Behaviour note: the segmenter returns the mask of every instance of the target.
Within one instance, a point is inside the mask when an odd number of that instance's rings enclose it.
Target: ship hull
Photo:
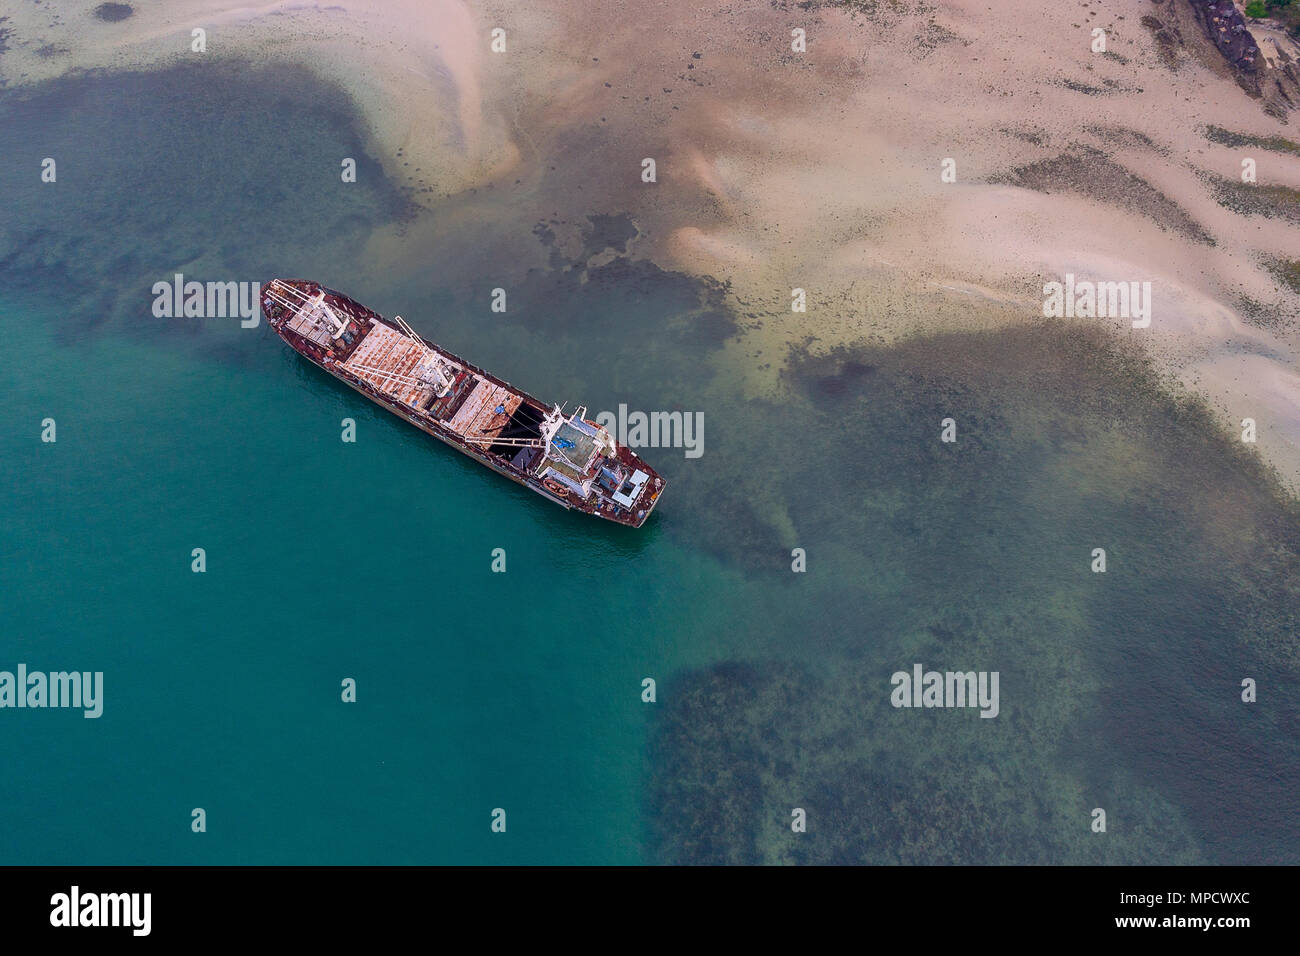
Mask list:
[[[603,458],[590,457],[594,466],[587,478],[588,494],[575,480],[539,466],[562,464],[549,456],[554,453],[565,464],[574,464],[563,452],[553,453],[541,438],[531,440],[538,452],[496,444],[504,439],[485,438],[475,442],[454,431],[455,422],[440,421],[418,403],[400,400],[388,383],[399,381],[398,392],[417,393],[424,383],[411,383],[408,373],[373,369],[347,357],[357,349],[349,336],[345,345],[314,328],[304,332],[303,303],[326,303],[330,319],[349,331],[356,330],[360,342],[375,328],[377,337],[396,337],[400,325],[403,344],[421,343],[414,347],[445,362],[448,369],[490,387],[492,397],[509,396],[494,411],[503,412],[507,402],[515,412],[505,414],[514,425],[516,413],[525,419],[544,413],[559,417],[559,408],[552,411],[539,400],[417,335],[398,318],[396,325],[341,293],[301,280],[275,280],[263,289],[263,309],[275,333],[296,353],[364,397],[432,437],[557,505],[632,527],[641,527],[653,510],[664,487],[663,479],[630,450],[616,444],[605,432],[602,436],[612,450]],[[631,474],[636,475],[636,501],[618,496],[613,488],[595,486],[592,478],[600,471],[610,474],[604,463],[617,472],[620,480]],[[599,425],[575,415],[566,421],[556,417],[549,420],[596,435]],[[572,441],[559,446],[572,449]]]

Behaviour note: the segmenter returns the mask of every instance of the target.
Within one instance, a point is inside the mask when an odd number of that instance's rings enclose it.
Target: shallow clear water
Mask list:
[[[1297,862],[1298,516],[1260,469],[1195,406],[1170,399],[1116,343],[1079,325],[948,336],[821,356],[792,353],[780,403],[739,396],[721,347],[739,328],[718,288],[624,256],[587,269],[557,253],[511,292],[511,312],[488,321],[466,291],[492,287],[500,264],[484,261],[457,273],[378,258],[365,239],[396,222],[437,229],[439,210],[418,219],[374,163],[346,98],[295,71],[210,66],[154,74],[86,77],[0,100],[0,323],[11,360],[1,378],[0,668],[103,670],[106,708],[98,721],[70,711],[0,710],[1,863],[630,862],[665,860],[992,862]],[[671,484],[652,522],[636,533],[565,513],[420,434],[295,357],[262,325],[152,318],[150,287],[178,270],[195,279],[317,278],[386,313],[405,313],[425,334],[545,399],[706,413],[705,455],[689,461],[678,448],[645,452]],[[890,708],[889,675],[912,666],[1000,671],[1002,714]],[[590,252],[619,242],[629,224],[617,209],[591,209]],[[359,158],[360,182],[340,190],[336,155]],[[808,834],[789,832],[790,808],[808,809]],[[958,443],[939,443],[939,420],[958,419]],[[58,183],[38,181],[43,156],[57,157]],[[1241,678],[1259,681],[1259,703],[1240,703]],[[1087,569],[1095,546],[1108,548],[1107,574]],[[1088,832],[1096,806],[1108,809],[1108,833]],[[807,549],[808,573],[790,573],[793,547]],[[641,702],[642,678],[658,679],[658,703]],[[507,809],[507,834],[489,832],[494,807]],[[339,701],[343,678],[357,679],[358,703]],[[207,810],[208,833],[190,832],[192,808]],[[194,547],[206,549],[207,573],[189,571]],[[39,441],[45,417],[57,420],[58,442]],[[492,549],[506,549],[507,573],[491,573]],[[338,438],[345,417],[357,420],[356,444]]]

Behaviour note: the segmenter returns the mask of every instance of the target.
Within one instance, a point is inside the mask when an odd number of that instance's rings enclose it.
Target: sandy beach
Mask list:
[[[577,249],[579,224],[596,213],[629,213],[641,232],[631,249],[661,266],[724,281],[737,314],[753,318],[724,359],[752,395],[776,389],[785,347],[812,340],[821,348],[867,336],[888,341],[922,329],[997,326],[1041,319],[1044,284],[1070,273],[1099,281],[1152,282],[1152,323],[1137,330],[1125,319],[1061,319],[1107,323],[1218,408],[1226,429],[1256,419],[1259,452],[1300,488],[1300,294],[1280,282],[1270,264],[1300,251],[1299,218],[1230,202],[1246,157],[1255,161],[1259,186],[1300,189],[1300,153],[1215,142],[1207,129],[1300,141],[1300,136],[1244,92],[1199,33],[1183,0],[1116,0],[1062,6],[1022,0],[999,2],[723,5],[548,0],[527,5],[449,0],[251,4],[204,0],[141,0],[123,20],[25,2],[10,12],[0,77],[7,88],[35,84],[76,70],[149,68],[200,55],[303,63],[348,91],[368,120],[377,158],[419,203],[440,209],[437,229],[423,221],[375,236],[375,253],[441,262],[447,271],[478,256],[446,228],[459,217],[492,223],[520,274],[548,254],[531,233],[536,222],[551,221],[560,248]],[[806,290],[807,312],[791,312],[793,288]],[[191,51],[193,29],[206,30],[206,53]],[[645,157],[656,160],[656,183],[641,181]],[[1094,27],[1106,31],[1106,52],[1090,49]],[[794,29],[806,32],[806,52],[790,49]],[[505,30],[505,52],[491,50],[495,28]],[[941,180],[944,159],[955,162],[955,182]],[[1157,35],[1172,26],[1183,42],[1170,45]]]

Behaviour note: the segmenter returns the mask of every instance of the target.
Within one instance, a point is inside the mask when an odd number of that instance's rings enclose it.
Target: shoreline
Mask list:
[[[1294,492],[1300,490],[1300,297],[1271,276],[1264,260],[1300,247],[1296,221],[1236,211],[1222,204],[1213,182],[1237,178],[1243,155],[1256,159],[1259,183],[1300,188],[1300,156],[1211,142],[1205,128],[1300,141],[1195,49],[1162,47],[1140,18],[1171,7],[1130,0],[1123,10],[1041,10],[1029,0],[1012,0],[993,13],[969,0],[934,9],[904,2],[882,16],[831,8],[725,11],[669,0],[653,30],[629,21],[628,8],[583,1],[515,9],[506,4],[397,0],[375,9],[287,0],[259,6],[208,0],[134,3],[132,17],[111,23],[95,20],[91,9],[50,18],[36,7],[14,12],[0,74],[7,89],[86,69],[149,70],[183,61],[193,26],[207,29],[207,54],[303,64],[348,92],[366,123],[387,176],[440,216],[373,234],[365,254],[414,265],[431,257],[468,266],[483,253],[446,234],[448,218],[492,223],[516,274],[546,261],[530,229],[554,218],[558,243],[572,247],[587,214],[626,212],[641,230],[631,254],[685,273],[727,281],[735,312],[759,319],[723,352],[743,391],[760,395],[778,389],[782,349],[812,337],[825,348],[867,337],[893,341],[926,329],[1000,327],[1040,317],[1041,285],[1065,275],[1153,282],[1156,304],[1149,336],[1122,332],[1172,376],[1207,399],[1231,432],[1248,416],[1259,422],[1258,450]],[[808,53],[791,54],[786,38],[796,23],[808,32]],[[1087,38],[1094,25],[1106,29],[1110,54],[1092,55]],[[1039,189],[1005,177],[1036,166],[1047,171]],[[638,176],[642,156],[657,158],[659,182],[643,185]],[[1278,318],[1273,329],[1250,324],[1247,302]],[[507,53],[490,53],[488,30],[506,28]],[[791,289],[807,290],[808,312],[790,312]],[[1008,23],[1034,31],[1036,44],[1006,36]],[[956,159],[956,183],[940,182],[942,158]],[[1213,245],[1180,231],[1175,222],[1192,222]]]

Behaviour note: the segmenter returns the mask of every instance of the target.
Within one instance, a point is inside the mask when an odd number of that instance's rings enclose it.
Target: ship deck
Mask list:
[[[403,404],[421,407],[434,396],[434,386],[416,381],[414,375],[426,352],[407,336],[385,324],[376,322],[369,329],[346,360],[342,367]]]
[[[407,406],[423,409],[458,435],[486,447],[499,437],[523,402],[523,396],[505,386],[476,375],[445,353],[422,344],[382,322],[374,322],[343,364],[344,369],[373,385],[377,390]],[[451,387],[441,397],[433,384],[421,381],[418,371],[431,351],[442,360],[451,376]]]

